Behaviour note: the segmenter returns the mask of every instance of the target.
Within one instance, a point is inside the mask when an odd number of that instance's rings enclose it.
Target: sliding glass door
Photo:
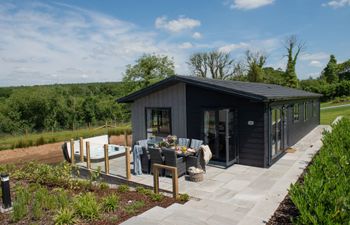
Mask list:
[[[235,143],[235,131],[234,133],[235,125],[235,113],[233,109],[214,109],[212,110],[204,110],[204,116],[203,135],[204,143],[209,145],[213,154],[212,161],[222,165],[227,166],[232,165],[236,160],[237,153]]]
[[[271,137],[271,155],[270,159],[272,160],[274,159],[282,153],[288,146],[287,129],[287,111],[286,107],[276,107],[271,109],[271,124],[270,128],[271,132],[270,131]]]

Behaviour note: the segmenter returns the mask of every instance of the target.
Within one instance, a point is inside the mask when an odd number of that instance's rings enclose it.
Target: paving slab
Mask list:
[[[149,210],[138,216],[134,217],[123,223],[128,225],[139,224],[146,225],[150,224],[185,225],[227,224],[248,225],[265,224],[273,214],[288,192],[291,183],[295,183],[305,168],[322,145],[321,137],[324,129],[329,129],[329,126],[323,126],[319,125],[291,148],[297,149],[294,153],[287,153],[269,169],[240,165],[234,165],[225,169],[209,166],[202,182],[196,183],[185,180],[185,176],[179,179],[179,190],[183,193],[185,192],[197,199],[192,199],[184,205],[178,204],[174,204],[165,209],[158,207]],[[132,176],[132,181],[146,185],[153,186],[153,175],[142,175],[140,176]],[[171,178],[160,178],[160,187],[170,191],[172,190]],[[110,160],[111,165],[115,163],[111,168],[117,172],[123,171],[123,159],[119,159],[115,162]],[[100,166],[104,169],[103,162]],[[126,176],[124,172],[121,176]]]

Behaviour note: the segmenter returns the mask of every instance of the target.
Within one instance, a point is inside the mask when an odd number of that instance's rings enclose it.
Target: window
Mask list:
[[[272,159],[279,155],[279,153],[281,153],[283,148],[281,144],[282,144],[281,141],[282,130],[281,109],[277,108],[271,110],[271,134],[272,135],[271,140],[271,155]]]
[[[297,104],[294,104],[293,109],[293,114],[294,122],[295,122],[299,121],[300,113],[299,107],[299,103],[295,103]]]
[[[317,104],[318,106],[317,101],[314,100],[312,103],[313,104],[312,106],[313,112],[312,110],[313,114],[312,112],[313,117],[316,117],[317,115]]]
[[[149,138],[155,136],[163,136],[163,137],[168,135],[171,134],[171,109],[169,108],[146,108],[146,134],[147,138]]]
[[[308,114],[309,116],[308,109],[308,103],[306,102],[304,102],[304,121],[308,120]]]

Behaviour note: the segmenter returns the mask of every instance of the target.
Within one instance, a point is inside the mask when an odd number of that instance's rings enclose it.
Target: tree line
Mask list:
[[[107,123],[117,123],[130,121],[129,105],[116,103],[116,99],[132,92],[148,86],[158,81],[176,74],[174,60],[168,56],[152,54],[146,54],[137,59],[134,65],[127,65],[122,82],[79,84],[61,84],[27,87],[12,87],[0,88],[0,135],[7,134],[22,134],[28,132],[53,131],[101,125]],[[272,83],[289,87],[298,88],[323,94],[325,100],[344,95],[350,96],[350,61],[338,64],[334,55],[330,56],[330,60],[318,79],[298,80],[295,68],[299,55],[305,48],[305,44],[294,36],[290,36],[285,41],[285,55],[287,59],[285,69],[266,67],[267,56],[261,52],[246,51],[244,61],[234,60],[229,53],[218,51],[200,52],[192,54],[187,61],[192,76],[216,79]]]

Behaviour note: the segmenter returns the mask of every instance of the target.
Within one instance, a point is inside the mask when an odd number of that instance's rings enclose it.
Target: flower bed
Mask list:
[[[74,179],[71,175],[74,169],[68,164],[62,164],[55,166],[51,166],[44,164],[30,163],[20,168],[12,166],[0,166],[0,172],[9,172],[11,179],[11,191],[13,202],[13,211],[9,214],[0,214],[0,224],[108,224],[118,224],[155,206],[167,207],[175,202],[183,203],[188,200],[188,195],[182,195],[180,200],[176,200],[162,194],[155,194],[149,189],[138,187],[134,190],[125,185],[121,185],[116,188],[112,188],[107,184],[100,181],[98,172],[93,172],[89,180]]]

